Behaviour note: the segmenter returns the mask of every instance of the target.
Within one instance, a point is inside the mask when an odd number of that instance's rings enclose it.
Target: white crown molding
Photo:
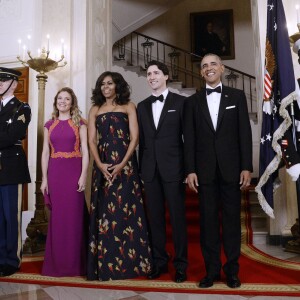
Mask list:
[[[113,43],[130,33],[136,30],[164,13],[177,4],[183,0],[148,1],[146,0],[142,1],[122,0],[113,0],[112,5],[112,35]]]

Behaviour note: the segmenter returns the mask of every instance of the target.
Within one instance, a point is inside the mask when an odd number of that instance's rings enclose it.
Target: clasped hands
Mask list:
[[[110,164],[106,164],[104,163],[99,166],[99,168],[100,170],[106,179],[107,180],[108,180],[111,185],[117,176],[121,171],[124,167],[125,165],[122,163],[114,165]]]

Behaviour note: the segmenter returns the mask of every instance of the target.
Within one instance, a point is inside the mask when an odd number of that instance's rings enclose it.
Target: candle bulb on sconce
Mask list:
[[[47,37],[47,52],[51,51],[50,50],[49,46],[50,42],[49,43],[50,37],[50,36],[48,33],[46,37]]]
[[[29,35],[27,36],[28,42],[28,52],[30,50],[31,46],[31,35]]]
[[[56,68],[65,66],[68,62],[64,61],[63,64],[58,64],[64,60],[64,41],[65,40],[61,40],[62,44],[62,50],[63,52],[60,58],[61,59],[56,60],[57,56],[57,53],[53,53],[55,54],[55,59],[50,58],[49,55],[50,55],[49,44],[50,35],[48,33],[47,38],[47,51],[44,46],[42,49],[38,49],[38,56],[36,57],[32,57],[30,49],[23,45],[23,50],[22,57],[21,59],[20,53],[17,57],[17,58],[24,66],[28,66],[34,70],[42,74],[44,74],[52,70],[55,70]],[[27,50],[27,54],[29,59],[27,61],[26,58],[26,48]],[[19,52],[20,50],[20,41],[22,40],[19,40]],[[28,37],[28,39],[32,39],[29,36]]]
[[[34,70],[42,74],[44,74],[48,72],[57,68],[65,66],[67,64],[66,60],[62,65],[58,64],[64,60],[64,56],[62,56],[58,61],[54,60],[49,57],[50,51],[45,51],[47,50],[43,47],[40,53],[40,50],[38,50],[39,56],[37,57],[32,57],[30,51],[26,51],[29,58],[26,62],[25,57],[25,53],[26,47],[24,44],[23,49],[23,56],[22,60],[18,55],[17,58],[24,66],[28,66]]]

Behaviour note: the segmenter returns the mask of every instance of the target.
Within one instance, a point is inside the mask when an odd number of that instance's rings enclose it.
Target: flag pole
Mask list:
[[[295,117],[294,104],[292,101],[290,104],[290,114],[292,122],[292,133],[293,141],[296,151],[298,150],[297,147],[296,133],[295,124]]]

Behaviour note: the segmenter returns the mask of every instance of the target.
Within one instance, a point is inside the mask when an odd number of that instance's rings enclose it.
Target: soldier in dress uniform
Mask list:
[[[284,163],[286,167],[287,172],[291,177],[292,180],[295,181],[297,180],[300,174],[300,110],[297,102],[294,102],[295,125],[296,142],[297,150],[296,149],[293,141],[292,126],[286,131],[281,141],[282,157]]]
[[[14,96],[14,92],[18,84],[18,77],[22,74],[18,70],[0,67],[0,158],[0,277],[12,275],[19,269],[21,262],[21,213],[23,184],[31,182],[26,156],[22,146],[22,141],[26,135],[27,128],[31,118],[31,110],[28,104],[21,102]]]

